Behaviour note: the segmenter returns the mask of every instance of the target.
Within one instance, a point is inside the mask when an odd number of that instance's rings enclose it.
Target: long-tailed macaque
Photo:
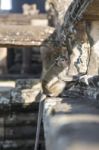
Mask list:
[[[65,87],[67,82],[69,81],[73,81],[76,79],[72,76],[68,76],[69,59],[68,52],[66,48],[67,47],[63,47],[57,46],[59,47],[50,44],[50,46],[43,46],[41,49],[41,53],[43,65],[43,70],[42,77],[41,82],[42,80],[42,86],[44,94],[46,94],[48,96],[58,96],[61,92],[62,94],[62,92]]]

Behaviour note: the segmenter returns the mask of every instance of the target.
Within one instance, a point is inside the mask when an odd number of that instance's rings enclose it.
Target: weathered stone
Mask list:
[[[3,140],[5,132],[4,125],[4,118],[2,117],[0,117],[0,126],[1,124],[0,129],[0,136],[1,140],[2,140]],[[1,147],[1,142],[0,140],[0,145]]]
[[[10,99],[11,101],[10,96],[10,90],[14,88],[15,83],[13,82],[8,81],[10,82],[2,82],[4,81],[0,82],[0,106],[7,104],[10,104]]]
[[[18,79],[20,80],[16,80],[16,89],[21,89],[19,90],[26,89],[40,89],[41,87],[40,79]]]
[[[40,100],[39,97],[40,99],[39,95],[42,89],[41,87],[41,83],[39,79],[26,79],[28,80],[23,79],[21,80],[17,80],[16,83],[16,88],[11,91],[12,104],[13,103],[18,103],[29,104],[35,101],[39,101]]]
[[[99,21],[95,21],[91,22],[91,28],[89,32],[89,34],[92,40],[91,47],[91,53],[90,60],[88,68],[88,74],[91,75],[99,75]]]
[[[99,146],[99,109],[95,109],[97,108],[92,104],[94,103],[89,103],[88,99],[86,98],[71,98],[73,99],[67,98],[62,99],[56,98],[47,98],[44,105],[43,121],[44,125],[45,141],[46,149],[49,150],[56,150],[54,149],[61,150],[84,150],[88,149],[93,150],[98,150]]]
[[[7,48],[0,48],[0,74],[7,73]]]
[[[39,90],[27,89],[21,90],[15,89],[11,91],[11,95],[12,101],[10,102],[15,103],[17,103],[25,105],[28,105],[32,103],[40,100],[39,97],[40,91]]]
[[[55,26],[57,34],[58,41],[60,39],[61,27],[64,22],[64,18],[67,11],[70,5],[73,1],[74,0],[68,0],[70,1],[66,0],[61,0],[63,1],[57,0],[47,0],[45,6],[46,10],[48,13],[49,24],[52,24],[50,25]]]
[[[4,97],[0,97],[0,103],[1,105],[5,104],[9,104],[10,102],[10,98]]]
[[[51,34],[53,34],[53,33],[55,29],[51,27],[47,26],[48,27],[43,26],[39,27],[41,26],[25,25],[14,25],[8,24],[10,25],[6,24],[8,25],[3,24],[2,26],[0,23],[0,46],[9,47],[7,46],[14,47],[25,47],[40,46],[44,41],[48,39]]]
[[[70,65],[69,69],[68,74],[71,75],[86,74],[87,73],[87,69],[89,61],[90,53],[90,45],[88,37],[86,31],[87,33],[86,28],[86,24],[85,22],[81,22],[77,24],[75,28],[76,32],[73,36],[73,39],[71,36],[71,46],[68,46],[72,49],[68,50],[71,52],[70,59]]]
[[[22,50],[22,65],[21,72],[22,74],[27,73],[31,73],[31,69],[32,55],[32,49],[28,49],[24,48]]]
[[[3,84],[4,83],[0,83],[0,87],[1,85],[0,90],[0,105],[2,106],[4,104],[9,104],[10,102],[10,90],[14,87],[6,87],[2,86]]]
[[[23,4],[22,8],[23,10],[23,14],[26,15],[37,15],[39,12],[38,8],[37,10],[37,5],[35,4],[30,4],[32,5],[27,4]]]
[[[75,83],[77,84],[73,84],[70,89],[64,91],[63,96],[65,96],[71,98],[75,98],[79,97],[77,98],[81,97],[79,98],[85,97],[94,102],[96,102],[97,106],[99,106],[99,76],[94,76],[90,77],[90,75],[87,79],[88,84],[87,85],[86,81],[82,80],[80,80],[77,82]]]
[[[5,25],[3,24],[10,25],[8,24],[13,25],[30,25],[32,20],[34,21],[38,20],[42,20],[42,21],[46,19],[47,19],[46,16],[46,14],[40,14],[42,13],[35,15],[24,15],[21,13],[7,13],[9,14],[6,13],[2,14],[1,12],[0,14],[0,26],[1,24]]]

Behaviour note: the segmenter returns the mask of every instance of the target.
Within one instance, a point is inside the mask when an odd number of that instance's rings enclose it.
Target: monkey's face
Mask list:
[[[58,67],[62,67],[63,68],[67,67],[69,62],[67,58],[64,56],[60,56],[56,59],[56,63]]]

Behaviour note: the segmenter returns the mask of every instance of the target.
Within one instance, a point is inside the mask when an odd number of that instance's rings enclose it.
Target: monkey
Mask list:
[[[59,56],[55,61],[55,62],[49,69],[45,75],[43,79],[42,77],[42,86],[44,94],[48,95],[46,96],[57,97],[61,92],[62,94],[62,92],[66,85],[66,81],[72,81],[73,79],[72,77],[68,76],[66,76],[66,71],[68,70],[68,66],[66,66],[67,64],[65,63],[67,63],[64,57],[63,56]],[[67,68],[64,68],[65,67]]]
[[[46,46],[41,48],[41,55],[43,64],[43,68],[42,79],[41,78],[42,83],[42,87],[44,94],[46,94],[48,96],[55,97],[60,95],[65,87],[67,82],[73,81],[77,80],[77,77],[75,76],[70,76],[68,75],[69,63],[69,58],[68,51],[66,47],[56,46],[49,44],[51,45],[46,47]]]

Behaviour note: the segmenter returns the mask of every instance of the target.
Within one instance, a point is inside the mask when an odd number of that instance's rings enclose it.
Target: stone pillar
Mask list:
[[[22,51],[22,67],[21,71],[22,75],[24,73],[30,73],[31,72],[31,68],[32,54],[32,49],[27,48],[23,48]]]
[[[91,22],[91,26],[90,30],[89,35],[92,41],[91,44],[91,49],[90,60],[88,68],[88,75],[99,75],[99,21],[93,21]]]
[[[84,22],[79,22],[76,26],[75,28],[76,32],[70,40],[71,40],[71,44],[70,48],[72,49],[68,50],[71,52],[70,59],[70,65],[68,74],[71,75],[86,74],[87,72],[88,65],[89,61],[90,53],[90,45],[86,30],[86,23]]]
[[[7,73],[7,48],[0,47],[0,74]]]

